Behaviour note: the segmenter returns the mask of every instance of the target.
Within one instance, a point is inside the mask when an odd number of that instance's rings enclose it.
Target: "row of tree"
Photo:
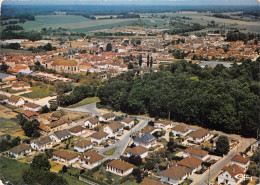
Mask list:
[[[213,69],[206,67],[203,69],[196,64],[189,63],[185,61],[176,62],[167,67],[160,67],[161,72],[154,72],[140,76],[134,73],[130,72],[122,74],[106,82],[98,90],[98,95],[101,101],[100,105],[117,111],[119,110],[131,114],[148,114],[153,117],[169,118],[176,121],[185,122],[191,124],[196,124],[200,126],[224,131],[228,133],[232,133],[241,134],[245,136],[255,136],[259,125],[258,112],[259,114],[259,94],[260,86],[259,81],[260,57],[255,63],[248,59],[240,65],[235,64],[230,68],[226,68],[222,65],[218,65]]]

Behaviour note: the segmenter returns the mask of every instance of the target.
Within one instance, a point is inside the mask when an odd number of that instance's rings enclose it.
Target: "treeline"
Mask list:
[[[135,14],[123,13],[122,15],[118,15],[117,18],[118,19],[123,19],[136,18],[140,18],[140,15],[139,14]]]
[[[35,20],[35,16],[31,14],[27,13],[19,14],[12,13],[14,14],[8,13],[7,14],[4,10],[3,13],[1,17],[2,17],[2,20],[15,19],[24,20],[33,21]]]
[[[28,49],[28,50],[33,52],[34,53],[46,51],[50,51],[58,49],[57,48],[52,46],[51,43],[49,43],[43,46],[38,46],[37,48],[32,46],[29,48]]]
[[[6,136],[1,136],[0,141],[0,152],[3,152],[8,150],[20,144],[21,140],[19,136],[17,137],[11,138],[11,136],[9,135],[4,135]]]
[[[93,35],[96,36],[132,36],[136,35],[132,33],[124,33],[120,32],[112,33],[101,32],[97,32]]]
[[[250,40],[253,40],[254,39],[258,41],[260,38],[260,34],[250,33],[251,32],[246,33],[240,32],[237,30],[235,31],[229,31],[227,34],[226,42],[227,41],[238,41],[238,40],[246,42]]]
[[[191,25],[185,25],[185,26],[184,28],[174,29],[166,32],[168,33],[172,35],[173,35],[189,32],[196,31],[204,29],[205,27],[197,23],[195,23]],[[170,25],[173,26],[175,26],[175,24]]]
[[[167,67],[160,67],[160,71],[139,76],[131,72],[125,73],[111,79],[98,89],[98,96],[101,101],[99,105],[117,111],[119,110],[131,114],[148,114],[153,117],[169,118],[173,120],[190,124],[195,124],[207,128],[219,130],[229,133],[241,134],[244,136],[255,137],[259,122],[258,116],[259,112],[259,96],[260,88],[259,79],[260,57],[255,63],[248,59],[240,65],[235,64],[230,68],[226,68],[222,65],[218,65],[213,69],[206,67],[202,69],[196,64],[189,63],[185,61],[177,62]]]
[[[25,31],[19,32],[8,31],[5,31],[1,32],[1,39],[28,39],[32,41],[34,41],[41,40],[42,38],[42,37],[41,33],[33,31],[29,32],[23,32]]]
[[[227,15],[216,13],[217,14],[213,14],[212,16],[217,18],[228,19],[233,19],[233,18]]]
[[[19,120],[19,125],[21,125],[21,126],[24,131],[26,136],[36,138],[40,136],[41,135],[39,131],[38,130],[39,126],[39,122],[35,119],[31,120],[33,121],[28,120],[24,117],[23,116],[20,112],[17,116],[18,122]]]
[[[24,30],[24,28],[22,26],[18,25],[9,25],[8,27],[7,25],[4,31],[18,30]]]

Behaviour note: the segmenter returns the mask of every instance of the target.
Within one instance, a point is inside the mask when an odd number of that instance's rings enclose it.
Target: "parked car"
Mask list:
[[[109,144],[107,144],[103,146],[105,147],[105,148],[109,146]]]

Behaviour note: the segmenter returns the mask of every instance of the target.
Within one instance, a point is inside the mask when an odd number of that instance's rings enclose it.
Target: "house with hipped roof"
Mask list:
[[[195,143],[202,143],[202,142],[207,140],[210,136],[210,132],[208,130],[204,129],[198,129],[198,130],[190,132],[187,136],[188,136],[188,140],[191,141],[193,141]]]
[[[130,164],[130,163],[119,160],[114,160],[107,163],[106,167],[106,171],[113,173],[120,176],[125,176],[129,174],[133,171],[133,166],[135,165]]]
[[[245,156],[246,155],[238,155],[234,156],[231,160],[231,164],[235,164],[242,167],[244,170],[248,170],[247,169],[250,163],[250,158]]]
[[[190,169],[184,166],[173,166],[169,168],[168,169],[161,172],[160,176],[162,181],[168,183],[172,185],[176,185],[179,184],[180,181],[185,179],[191,171]]]
[[[210,153],[206,151],[201,149],[200,147],[196,146],[190,146],[192,147],[186,148],[183,152],[183,157],[185,158],[190,156],[191,155],[192,155],[204,161],[209,158],[209,157],[208,153]]]
[[[133,143],[137,146],[141,145],[142,146],[148,148],[149,148],[153,145],[157,143],[157,138],[150,134],[151,133],[146,132],[144,133],[142,133],[134,138],[133,141]]]
[[[85,126],[89,128],[93,128],[97,126],[97,124],[98,126],[100,122],[98,118],[97,117],[93,117],[88,119],[87,119],[84,124],[85,124]]]
[[[78,154],[74,152],[66,150],[58,150],[53,152],[53,156],[52,158],[56,160],[56,161],[61,163],[67,166],[72,164],[76,162],[78,159]]]
[[[92,143],[90,141],[84,140],[82,140],[74,144],[74,150],[78,151],[79,152],[84,152],[92,148]]]
[[[123,130],[124,125],[119,122],[121,121],[113,121],[113,122],[109,124],[103,128],[103,131],[107,133],[109,137],[115,136],[117,134],[121,131]]]
[[[99,155],[96,151],[93,150],[89,151],[84,152],[81,156],[80,154],[79,161],[82,167],[89,169],[91,169],[101,164],[104,158],[103,156]]]
[[[70,133],[67,129],[65,129],[63,130],[55,131],[54,133],[50,134],[50,138],[54,141],[56,142],[60,142],[64,140],[69,138],[71,134]]]
[[[99,131],[94,133],[89,137],[91,138],[91,142],[94,143],[99,144],[107,139],[108,139],[108,134],[107,133],[102,131]]]
[[[139,157],[144,158],[148,156],[148,149],[144,147],[139,145],[140,146],[136,146],[127,151],[127,157],[131,157],[132,155],[137,156],[141,156]]]
[[[48,136],[45,136],[38,138],[30,142],[30,146],[34,149],[43,151],[44,150],[48,148],[51,148],[52,146],[52,139]]]
[[[26,144],[21,144],[19,145],[14,147],[9,150],[9,155],[11,155],[15,157],[16,158],[21,157],[19,156],[23,156],[31,152],[31,148],[30,145]]]
[[[176,125],[176,126],[172,128],[171,132],[176,136],[177,135],[179,135],[183,137],[186,136],[189,131],[188,126],[184,124],[178,124],[180,125]]]

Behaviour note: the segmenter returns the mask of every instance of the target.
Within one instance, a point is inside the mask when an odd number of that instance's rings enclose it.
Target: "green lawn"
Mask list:
[[[4,88],[0,89],[2,91],[8,92],[12,94],[18,93],[21,92],[26,91],[26,89],[18,90],[13,90],[12,87],[6,87],[8,88]]]
[[[117,148],[116,146],[115,148],[113,148],[104,152],[103,154],[108,156],[113,155]]]
[[[22,173],[25,169],[29,167],[29,165],[25,163],[21,162],[18,161],[14,159],[10,159],[2,157],[0,157],[0,171],[1,173],[0,178],[3,180],[7,180],[12,182],[13,184],[20,185],[24,184],[23,180],[22,179]],[[77,179],[66,174],[58,174],[58,175],[63,177],[67,180],[68,184],[73,185],[86,185],[85,183],[80,181]]]
[[[68,107],[69,108],[75,108],[83,106],[89,104],[93,103],[98,102],[100,101],[98,97],[94,97],[90,98],[86,98],[79,102]]]
[[[22,96],[33,99],[36,98],[44,98],[49,96],[54,92],[50,90],[50,86],[43,85],[41,86],[35,86],[31,88],[32,92],[24,94]]]

